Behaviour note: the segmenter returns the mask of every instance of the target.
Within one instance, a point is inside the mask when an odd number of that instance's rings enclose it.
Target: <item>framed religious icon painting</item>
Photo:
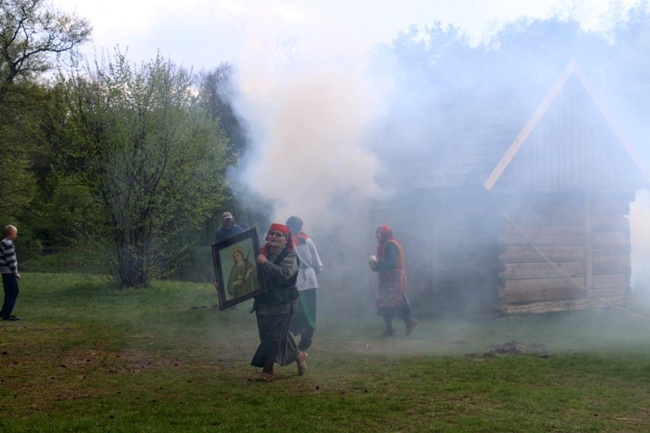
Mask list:
[[[265,291],[264,283],[261,273],[261,269],[256,260],[260,250],[257,230],[253,228],[211,246],[212,251],[216,277],[217,292],[219,300],[219,309],[222,310],[257,296]]]

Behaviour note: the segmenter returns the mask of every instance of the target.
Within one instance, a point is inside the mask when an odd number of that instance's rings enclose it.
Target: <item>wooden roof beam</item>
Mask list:
[[[485,190],[491,190],[512,160],[537,124],[572,74],[575,74],[583,86],[585,90],[601,113],[618,139],[639,169],[646,180],[650,183],[650,170],[646,164],[629,141],[613,117],[597,94],[593,89],[586,77],[575,61],[576,60],[572,60],[554,84],[534,113],[488,177],[484,184]]]
[[[521,146],[529,136],[541,118],[555,99],[566,82],[575,71],[577,67],[575,60],[572,60],[560,76],[553,85],[533,114],[524,127],[517,136],[501,159],[494,168],[484,184],[485,190],[491,190],[495,184],[519,150]]]

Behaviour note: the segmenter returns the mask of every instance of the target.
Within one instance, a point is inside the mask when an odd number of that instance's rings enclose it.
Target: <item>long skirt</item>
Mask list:
[[[407,321],[410,317],[410,303],[406,295],[403,295],[402,305],[398,307],[377,308],[377,315],[378,315],[386,319],[390,319],[396,316],[403,320]]]
[[[406,275],[404,271],[396,268],[388,270],[383,270],[379,272],[379,283],[377,296],[375,305],[379,309],[390,309],[395,308],[399,309],[402,307],[405,300],[406,282]]]
[[[260,343],[250,364],[256,367],[263,367],[270,363],[276,363],[282,366],[288,365],[296,360],[298,353],[297,346],[293,337],[289,331],[292,319],[293,312],[282,314],[264,315],[256,314]]]
[[[305,330],[309,330],[313,331],[315,329],[316,319],[316,289],[309,289],[299,292],[299,306],[293,318],[291,326],[291,331],[295,334],[300,334]]]
[[[296,312],[292,320],[290,331],[296,336],[300,335],[300,341],[298,344],[298,350],[305,351],[312,345],[312,338],[315,330],[316,316],[316,289],[309,289],[299,292],[299,304]]]

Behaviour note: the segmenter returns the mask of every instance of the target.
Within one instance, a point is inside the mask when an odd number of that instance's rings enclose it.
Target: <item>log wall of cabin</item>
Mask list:
[[[498,255],[500,269],[498,288],[499,310],[507,314],[559,311],[605,306],[609,303],[619,304],[626,300],[630,283],[630,236],[628,219],[630,196],[626,194],[564,196],[560,195],[541,201],[543,208],[534,205],[512,206],[506,209],[510,218],[505,218],[500,237],[501,250]]]
[[[596,295],[614,303],[622,303],[630,292],[631,262],[631,244],[629,218],[629,200],[622,196],[618,201],[605,199],[595,200],[591,203],[592,227],[592,280],[593,290]]]
[[[497,258],[498,249],[497,238],[499,224],[498,212],[495,202],[489,198],[477,196],[448,199],[448,205],[443,212],[436,213],[434,222],[435,244],[432,259],[434,298],[440,310],[464,316],[471,316],[493,314],[496,302],[499,264]]]

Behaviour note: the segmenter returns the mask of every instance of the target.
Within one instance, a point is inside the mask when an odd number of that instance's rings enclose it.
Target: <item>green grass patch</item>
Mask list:
[[[26,272],[51,273],[73,272],[82,273],[107,273],[107,268],[106,260],[109,254],[98,254],[96,250],[64,250],[51,254],[35,254],[31,255],[20,263],[21,271]]]
[[[273,383],[254,382],[258,370],[248,365],[258,342],[254,315],[248,313],[250,303],[240,304],[239,310],[222,312],[215,308],[216,297],[213,285],[158,281],[150,289],[114,290],[102,277],[86,274],[24,273],[16,311],[24,320],[0,323],[0,432],[211,432],[215,431],[322,432],[646,432],[650,427],[650,321],[616,309],[506,318],[469,323],[458,319],[422,319],[411,337],[380,338],[383,322],[369,312],[352,319],[325,311],[320,313],[318,327],[305,376],[298,377],[295,365],[278,368]],[[650,316],[650,308],[643,304],[634,306],[634,313]]]

